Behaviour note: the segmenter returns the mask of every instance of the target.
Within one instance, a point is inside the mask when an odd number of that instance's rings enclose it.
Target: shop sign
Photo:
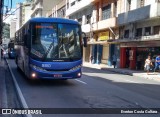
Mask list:
[[[99,33],[99,37],[98,40],[101,41],[108,40],[109,38],[109,31],[105,31],[107,32],[103,32]]]

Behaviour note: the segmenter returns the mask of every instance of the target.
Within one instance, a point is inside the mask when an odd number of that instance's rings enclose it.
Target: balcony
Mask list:
[[[34,15],[38,10],[42,10],[43,8],[41,4],[39,3],[36,5],[35,5],[32,13],[31,16],[35,16]]]
[[[75,5],[69,7],[66,11],[66,15],[67,17],[76,12],[78,12],[78,11],[83,9],[90,5],[95,1],[93,0],[83,0],[77,3],[76,1]]]
[[[116,25],[116,19],[118,18],[114,17],[112,18],[111,18],[104,20],[98,22],[97,29],[98,30],[106,29],[110,27],[115,27]]]
[[[160,3],[155,3],[153,4],[139,8],[134,10],[119,14],[118,17],[118,24],[121,25],[129,23],[138,21],[152,18],[157,17],[159,17],[160,15]]]
[[[100,21],[96,23],[92,23],[92,28],[90,24],[88,24],[82,25],[82,31],[88,33],[86,32],[95,31],[107,29],[110,27],[115,27],[116,25],[116,19],[117,19],[115,16],[114,18],[110,18],[105,20]]]

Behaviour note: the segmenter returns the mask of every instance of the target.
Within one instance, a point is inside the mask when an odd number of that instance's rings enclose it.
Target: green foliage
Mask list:
[[[2,38],[10,38],[10,24],[3,23],[3,29],[2,34]]]

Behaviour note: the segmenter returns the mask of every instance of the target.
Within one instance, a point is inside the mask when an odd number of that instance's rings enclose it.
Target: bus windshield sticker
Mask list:
[[[42,54],[36,50],[32,48],[31,51],[31,53],[39,57],[40,58],[44,57],[43,56],[43,54]]]

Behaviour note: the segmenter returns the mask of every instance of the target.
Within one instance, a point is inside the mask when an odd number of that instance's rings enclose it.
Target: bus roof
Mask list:
[[[76,24],[80,24],[78,22],[70,19],[60,18],[45,18],[41,17],[37,18],[33,18],[28,21],[32,23],[33,22],[48,22],[61,23],[67,23]]]

